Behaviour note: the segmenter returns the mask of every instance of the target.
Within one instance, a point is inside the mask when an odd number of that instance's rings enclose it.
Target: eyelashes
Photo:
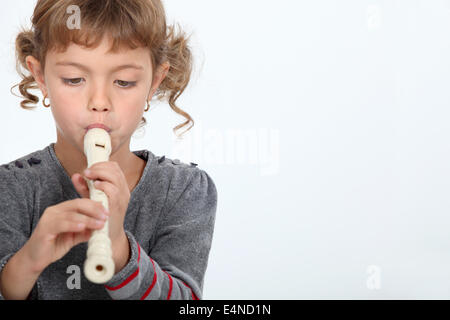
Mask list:
[[[65,84],[73,86],[79,84],[80,82],[73,83],[73,81],[79,80],[83,80],[80,78],[68,79],[62,78],[62,80]]]
[[[74,87],[79,85],[85,79],[81,78],[74,78],[70,79],[62,78],[63,83],[69,86],[73,86]],[[115,83],[118,83],[120,88],[126,89],[129,88],[135,87],[137,83],[137,81],[132,82],[128,81],[120,80],[116,80]]]
[[[125,83],[125,85],[124,86],[120,85],[119,86],[123,88],[128,88],[136,86],[137,81],[133,82],[120,80],[116,80],[117,83],[123,83],[121,84]]]

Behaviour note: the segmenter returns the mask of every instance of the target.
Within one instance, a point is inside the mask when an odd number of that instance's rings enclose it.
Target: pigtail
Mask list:
[[[191,116],[176,105],[176,101],[186,88],[188,86],[192,72],[192,68],[193,58],[191,50],[188,44],[189,37],[183,32],[176,34],[174,26],[169,26],[168,29],[169,30],[166,43],[163,49],[164,53],[160,54],[170,63],[170,69],[166,77],[162,82],[159,89],[163,96],[168,95],[168,102],[172,110],[186,118],[185,122],[177,126],[173,129],[174,133],[178,130],[192,123],[192,124],[182,135],[193,127],[194,121]]]
[[[11,89],[11,93],[16,96],[23,98],[20,104],[22,108],[27,109],[32,109],[36,108],[27,104],[35,104],[39,102],[39,98],[27,91],[33,89],[38,89],[37,83],[32,75],[26,75],[23,70],[29,71],[26,62],[26,57],[32,55],[34,56],[36,53],[36,48],[34,44],[34,33],[29,30],[22,30],[18,35],[15,42],[16,69],[22,79],[20,83],[15,85]],[[19,87],[19,90],[22,96],[18,96],[12,91],[15,87]]]

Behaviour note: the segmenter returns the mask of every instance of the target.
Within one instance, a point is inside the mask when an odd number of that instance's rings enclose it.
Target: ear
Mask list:
[[[47,92],[44,75],[41,67],[41,63],[34,57],[32,56],[27,56],[25,60],[29,71],[30,71],[33,77],[37,83],[42,92],[44,96],[48,93]]]
[[[160,65],[159,65],[155,73],[151,90],[150,98],[153,96],[157,89],[160,85],[167,75],[170,69],[170,64],[167,62],[164,63]]]
[[[163,63],[163,64],[159,66],[159,70],[161,75],[161,81],[166,77],[170,69],[170,65],[169,62],[167,62]]]

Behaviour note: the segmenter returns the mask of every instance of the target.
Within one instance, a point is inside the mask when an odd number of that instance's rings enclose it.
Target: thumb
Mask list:
[[[89,188],[88,187],[87,183],[83,177],[83,176],[77,173],[75,173],[71,178],[73,184],[76,190],[82,198],[90,198]]]

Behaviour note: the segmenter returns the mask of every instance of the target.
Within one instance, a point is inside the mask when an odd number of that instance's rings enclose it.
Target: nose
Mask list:
[[[98,83],[97,83],[92,86],[92,87],[89,104],[89,110],[92,111],[103,112],[111,110],[111,102],[109,98],[108,91],[105,84],[102,85]]]
[[[92,105],[89,107],[90,111],[104,112],[110,110],[110,107],[106,106],[92,106]]]

